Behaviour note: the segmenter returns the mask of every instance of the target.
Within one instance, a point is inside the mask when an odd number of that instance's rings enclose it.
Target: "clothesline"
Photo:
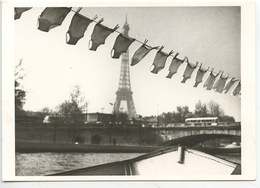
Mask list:
[[[42,31],[47,32],[55,27],[60,26],[69,12],[75,12],[66,35],[66,44],[76,45],[78,41],[82,38],[89,25],[93,22],[96,23],[89,42],[89,50],[95,51],[100,45],[105,44],[105,40],[111,33],[115,32],[119,34],[116,39],[113,47],[111,53],[112,58],[119,59],[122,53],[126,53],[130,45],[135,41],[142,44],[135,52],[133,55],[131,63],[132,66],[140,62],[151,50],[156,49],[157,51],[151,68],[152,68],[151,72],[156,74],[165,67],[166,61],[169,56],[172,56],[173,58],[169,67],[169,74],[165,77],[170,79],[177,72],[179,67],[182,63],[186,62],[186,66],[181,83],[185,83],[191,76],[194,71],[198,67],[195,83],[193,87],[197,87],[200,82],[201,84],[203,76],[206,72],[210,72],[206,81],[203,86],[207,91],[212,89],[220,93],[227,93],[234,83],[237,83],[232,93],[235,97],[237,95],[241,96],[241,81],[233,77],[225,76],[223,75],[224,71],[214,72],[214,68],[207,67],[209,69],[202,68],[202,63],[196,61],[196,65],[189,62],[187,55],[184,59],[178,59],[179,52],[172,52],[167,53],[161,50],[165,47],[161,46],[152,47],[146,44],[148,41],[147,39],[143,42],[135,38],[131,38],[123,29],[123,33],[116,30],[119,28],[118,24],[112,29],[100,23],[105,19],[102,18],[98,21],[96,21],[97,15],[92,19],[89,18],[79,13],[82,7],[79,7],[76,12],[72,7],[62,7],[56,8],[46,7],[38,19],[38,29]],[[15,8],[15,19],[19,19],[22,13],[32,8],[33,7],[25,7],[23,8]]]
[[[135,41],[141,44],[143,44],[145,43],[135,38]],[[117,30],[113,31],[119,34],[123,34],[123,33]],[[76,13],[78,12],[72,9],[71,10],[71,11]],[[93,20],[93,22],[98,23],[99,23],[99,21]],[[89,19],[87,17],[81,14],[81,15],[87,19]],[[81,6],[80,8],[82,8]],[[150,45],[150,47],[151,47],[151,46]]]
[[[146,44],[144,45],[151,47],[152,49],[152,46],[150,46],[143,42],[135,38],[135,41],[141,44],[142,45]],[[214,68],[212,68],[211,67],[207,69],[204,68],[200,66],[201,69],[207,70],[207,72],[211,72],[212,69],[214,70]],[[84,7],[79,7],[77,11],[76,11],[72,9],[70,10],[75,13],[79,13],[79,11]],[[125,35],[123,33],[117,30],[113,31],[119,34],[121,34]],[[79,14],[81,15],[87,19],[90,19],[88,18],[84,15],[81,13]],[[194,64],[189,62],[190,65],[195,66],[197,65]],[[218,72],[212,71],[213,74],[218,74]],[[98,23],[99,23],[99,21],[93,20],[93,22]],[[175,56],[171,54],[170,56],[174,58]],[[229,74],[226,76],[224,76],[230,78],[229,75]],[[177,51],[175,54],[178,53]],[[201,64],[202,66],[202,63]]]
[[[19,8],[21,9],[21,13],[20,11],[16,16],[15,14],[15,19],[19,19],[23,12],[28,10],[32,8],[33,7],[26,7],[24,8]],[[79,14],[86,19],[88,19],[88,20],[90,19],[78,12],[84,7],[79,7],[77,11],[76,11],[71,8],[70,11],[74,12]],[[214,70],[214,68],[210,68],[212,69],[212,70],[203,68],[203,67],[200,66],[201,69],[207,70],[207,72],[211,72],[216,75],[218,74],[218,72],[212,71],[213,70]],[[135,38],[134,38],[136,42],[141,43],[139,44],[145,45],[151,48],[152,48],[152,47],[146,44],[146,43],[139,40]],[[115,30],[113,31],[116,32],[116,33],[124,35],[122,32]],[[196,65],[187,61],[186,62],[186,63],[191,65],[194,66]],[[96,23],[98,23],[100,22],[95,20],[95,19],[91,20]],[[174,58],[176,56],[173,56],[172,54],[168,55]],[[175,54],[177,53],[179,54],[177,51]],[[225,77],[229,77],[229,73],[228,76]],[[97,18],[97,16],[94,17]]]

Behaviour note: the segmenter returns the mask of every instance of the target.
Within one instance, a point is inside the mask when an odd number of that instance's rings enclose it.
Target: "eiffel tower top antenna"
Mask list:
[[[127,36],[128,36],[128,35],[130,28],[128,22],[127,15],[126,13],[125,23],[123,27],[123,34]]]

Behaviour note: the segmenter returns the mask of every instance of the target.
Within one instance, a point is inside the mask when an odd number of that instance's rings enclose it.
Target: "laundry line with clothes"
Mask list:
[[[89,50],[96,51],[100,45],[104,45],[108,36],[114,32],[118,33],[111,52],[111,57],[118,60],[122,54],[127,52],[128,49],[133,42],[139,42],[141,45],[134,53],[131,59],[131,66],[135,66],[138,63],[153,50],[157,50],[150,72],[157,75],[165,66],[167,59],[171,56],[173,58],[168,69],[169,72],[166,78],[171,79],[173,75],[177,73],[180,66],[184,63],[186,63],[186,67],[184,71],[181,83],[185,83],[189,79],[195,71],[197,69],[195,80],[193,87],[197,87],[202,81],[204,76],[207,72],[211,72],[202,86],[207,90],[213,90],[219,93],[227,93],[234,85],[231,95],[241,97],[241,81],[233,77],[223,75],[225,71],[214,72],[214,68],[209,67],[206,69],[202,67],[202,63],[196,62],[196,64],[190,63],[188,57],[185,56],[183,59],[178,58],[179,52],[174,53],[172,50],[168,53],[163,51],[164,46],[156,46],[154,47],[147,45],[148,40],[147,39],[143,42],[117,31],[120,25],[116,24],[114,28],[109,28],[101,23],[105,20],[102,18],[96,22],[97,16],[91,19],[81,14],[82,7],[79,7],[76,11],[71,8],[73,7],[46,7],[38,18],[38,29],[44,32],[48,32],[52,29],[61,25],[66,17],[71,11],[74,12],[69,28],[66,34],[66,43],[70,45],[76,45],[79,40],[84,37],[84,34],[90,24],[94,21],[95,25],[89,43]],[[20,19],[21,15],[33,7],[20,7],[14,9],[14,19]]]

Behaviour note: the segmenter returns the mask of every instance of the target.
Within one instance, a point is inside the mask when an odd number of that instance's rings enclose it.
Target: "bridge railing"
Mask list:
[[[241,126],[241,122],[217,122],[217,125],[206,125],[203,123],[196,123],[196,125],[189,123],[170,123],[164,126],[158,126],[161,127],[182,127],[197,126]]]

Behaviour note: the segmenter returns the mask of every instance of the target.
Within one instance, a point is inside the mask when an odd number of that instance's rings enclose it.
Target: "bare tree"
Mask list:
[[[65,101],[57,107],[57,111],[68,118],[73,118],[74,125],[73,128],[73,141],[75,141],[75,126],[77,125],[79,116],[83,113],[83,108],[84,108],[86,104],[85,102],[85,98],[82,93],[79,86],[77,85],[71,90],[70,95],[70,100],[67,100]],[[70,131],[69,134],[70,136]],[[69,135],[68,138],[69,140]]]
[[[77,123],[77,117],[81,114],[83,113],[83,109],[85,106],[85,98],[80,90],[80,87],[77,85],[71,90],[70,95],[70,100],[67,100],[65,101],[57,107],[57,111],[59,111],[59,113],[65,116],[67,116],[72,117],[75,124]]]
[[[177,114],[176,112],[177,118],[174,119],[178,120],[179,123],[184,122],[185,122],[185,119],[191,117],[192,117],[192,113],[189,111],[189,107],[187,106],[177,106]]]
[[[211,100],[208,104],[209,114],[212,116],[216,117],[220,117],[224,116],[224,111],[220,106],[219,104]]]
[[[23,67],[22,66],[22,58],[17,65],[15,67],[15,73],[14,71],[15,77],[15,84],[14,82],[15,90],[15,110],[16,114],[19,114],[23,112],[23,106],[25,102],[26,94],[25,90],[23,89],[21,84],[23,79],[25,75],[23,71],[24,71]]]
[[[84,106],[85,97],[82,94],[80,90],[80,88],[77,84],[72,91],[70,93],[72,109],[74,121],[75,124],[77,121],[77,115],[82,114],[82,113]]]
[[[200,117],[207,117],[208,115],[208,110],[206,104],[203,103],[203,105],[200,100],[199,100],[197,104],[195,106],[195,113],[194,111],[195,116]]]

